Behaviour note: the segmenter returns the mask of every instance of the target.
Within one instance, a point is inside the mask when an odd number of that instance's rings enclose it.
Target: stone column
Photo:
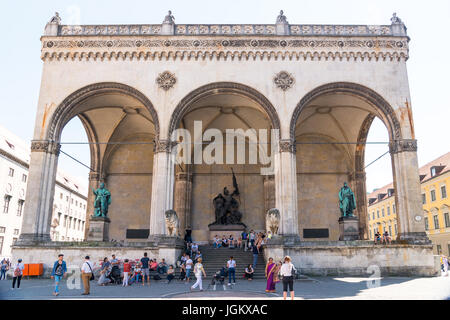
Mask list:
[[[39,241],[51,241],[50,235],[54,193],[58,159],[60,148],[60,144],[49,141],[39,141],[33,140],[31,146],[31,155],[25,205],[22,226],[22,231],[17,244],[24,244]]]
[[[156,237],[166,235],[165,218],[165,211],[173,208],[174,165],[175,161],[175,157],[172,153],[172,143],[168,140],[160,140],[155,140],[154,163],[153,169],[152,188],[151,203],[150,224],[149,239],[153,239]]]
[[[297,190],[296,161],[296,150],[294,141],[287,139],[279,141],[279,152],[275,154],[274,158],[275,178],[275,201],[276,207],[280,212],[281,220],[279,234],[282,235],[286,239],[299,239],[298,232]]]
[[[275,179],[274,175],[264,175],[263,180],[264,178],[264,197],[265,211],[263,212],[267,212],[269,209],[276,208],[275,201]]]
[[[186,227],[191,225],[191,203],[192,181],[192,173],[181,172],[177,174],[176,173],[175,186],[174,205],[174,209],[177,213],[180,220],[180,235],[183,235]]]
[[[359,231],[360,239],[364,240],[368,239],[368,231],[367,220],[368,216],[367,205],[366,180],[366,175],[364,171],[357,171],[354,175],[354,180],[353,185],[355,186],[356,214],[359,219]]]
[[[398,232],[397,240],[403,240],[413,244],[430,243],[425,231],[419,176],[417,154],[417,141],[412,139],[390,141],[390,151],[392,163],[393,176],[395,192]]]

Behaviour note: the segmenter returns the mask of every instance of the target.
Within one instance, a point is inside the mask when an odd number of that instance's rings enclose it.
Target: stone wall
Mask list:
[[[300,245],[285,247],[278,245],[269,245],[264,252],[265,258],[272,257],[276,260],[281,260],[285,255],[289,255],[292,259],[293,263],[298,270],[302,274],[314,276],[361,276],[368,277],[372,275],[375,269],[367,269],[371,266],[379,266],[382,277],[387,276],[436,276],[439,272],[439,266],[436,265],[431,245],[407,245],[395,244],[387,246],[369,244],[371,242],[363,241],[346,242],[342,241],[324,241],[322,242],[305,242]]]

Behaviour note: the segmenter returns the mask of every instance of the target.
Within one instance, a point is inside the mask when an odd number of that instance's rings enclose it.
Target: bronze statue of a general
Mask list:
[[[356,208],[356,204],[354,195],[350,187],[349,188],[346,182],[344,182],[344,186],[340,189],[339,194],[339,207],[341,212],[341,216],[344,217],[354,217],[353,212]]]
[[[224,187],[223,192],[218,194],[213,200],[213,204],[215,209],[215,222],[211,224],[225,225],[236,224],[241,224],[242,214],[239,210],[239,202],[234,197],[240,195],[235,175],[231,168],[233,176],[233,185],[234,189],[231,194],[227,187]]]
[[[94,202],[94,217],[102,217],[107,218],[108,208],[111,203],[111,194],[109,190],[105,188],[105,184],[102,182],[97,190],[92,189],[95,196],[96,196]]]

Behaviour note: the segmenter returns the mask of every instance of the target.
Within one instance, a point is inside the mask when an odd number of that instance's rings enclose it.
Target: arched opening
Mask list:
[[[239,210],[242,214],[242,223],[255,230],[265,230],[265,211],[275,206],[273,176],[261,176],[261,168],[270,165],[261,156],[261,145],[256,145],[249,135],[253,130],[259,143],[262,130],[267,130],[267,139],[266,150],[270,157],[270,129],[279,129],[279,122],[277,114],[271,103],[262,95],[255,90],[245,85],[224,82],[211,84],[195,90],[183,99],[174,111],[169,128],[169,134],[180,128],[185,129],[192,138],[190,142],[191,164],[177,164],[175,170],[176,179],[175,184],[174,207],[180,218],[180,228],[183,232],[186,227],[191,227],[194,241],[205,242],[210,238],[208,225],[217,221],[213,200],[226,186],[230,193],[234,191],[231,168],[234,171],[240,195],[235,197],[239,204]],[[203,137],[203,145],[196,151],[193,138],[199,134]],[[210,142],[224,141],[217,149],[212,150]],[[196,162],[199,149],[203,159]],[[227,137],[227,131],[236,135],[232,138]],[[214,160],[207,157],[211,155]]]
[[[98,188],[100,182],[104,182],[112,197],[112,202],[108,212],[108,217],[111,221],[109,228],[109,238],[116,240],[125,240],[127,229],[148,230],[150,216],[154,139],[159,134],[159,125],[157,116],[152,104],[143,94],[128,86],[116,83],[100,83],[85,87],[75,92],[65,99],[53,114],[47,135],[48,140],[61,143],[61,150],[69,150],[70,146],[65,144],[65,137],[63,130],[71,125],[75,118],[79,119],[81,123],[77,129],[83,127],[86,133],[89,147],[90,162],[86,163],[90,168],[85,176],[85,180],[88,190],[86,219],[85,223],[86,237],[89,224],[89,218],[93,213],[94,196],[92,189]],[[78,229],[78,218],[72,217],[70,208],[66,218],[70,228],[70,221],[76,219]],[[82,134],[78,134],[78,140],[76,135],[71,137],[71,142],[85,142],[80,141]],[[70,154],[76,158],[78,154]]]
[[[299,234],[306,240],[338,240],[340,235],[338,221],[341,214],[338,203],[338,193],[344,182],[348,183],[355,195],[356,205],[355,215],[359,217],[359,231],[361,239],[368,239],[367,214],[366,181],[364,154],[368,132],[374,118],[379,118],[387,127],[389,141],[401,139],[400,125],[392,108],[382,97],[369,88],[353,83],[332,83],[318,87],[303,97],[294,111],[290,129],[291,138],[297,142],[297,186],[299,221]]]

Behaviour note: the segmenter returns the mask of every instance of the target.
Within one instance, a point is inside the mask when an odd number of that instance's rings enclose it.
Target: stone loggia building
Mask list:
[[[241,191],[240,200],[244,224],[256,230],[265,230],[265,213],[274,206],[280,211],[279,238],[267,247],[266,254],[278,258],[289,253],[299,267],[311,271],[327,272],[338,269],[347,273],[364,274],[368,265],[377,264],[385,271],[429,274],[433,268],[433,258],[424,229],[415,139],[406,65],[409,39],[404,23],[394,15],[389,25],[307,25],[289,24],[282,12],[274,24],[200,25],[175,23],[170,12],[162,24],[142,25],[63,25],[58,15],[48,23],[42,38],[43,73],[35,127],[22,235],[14,250],[20,256],[39,249],[46,259],[65,249],[67,259],[79,259],[85,252],[102,258],[114,251],[119,255],[141,255],[144,248],[153,255],[173,262],[180,252],[179,240],[167,236],[164,213],[173,208],[178,214],[181,232],[190,225],[195,240],[208,241],[208,226],[214,219],[212,200],[224,187],[231,184],[230,165],[211,164],[173,165],[171,161],[172,134],[178,127],[194,132],[195,121],[202,120],[203,129],[279,129],[279,149],[275,150],[273,175],[260,175],[260,164],[233,164]],[[62,129],[72,117],[79,117],[91,143],[90,186],[95,188],[103,180],[114,197],[110,212],[109,238],[123,241],[120,248],[109,242],[85,243],[83,248],[49,242],[51,208]],[[375,116],[380,118],[388,129],[398,216],[399,244],[388,247],[373,247],[368,238],[364,159],[365,144],[369,128]],[[337,194],[344,181],[348,182],[356,196],[360,241],[346,242],[339,241]],[[93,212],[91,193],[88,212]]]

